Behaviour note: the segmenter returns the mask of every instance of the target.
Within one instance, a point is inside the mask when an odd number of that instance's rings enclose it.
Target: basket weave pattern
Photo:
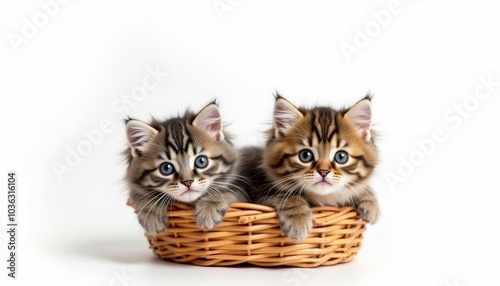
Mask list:
[[[292,241],[282,234],[275,210],[270,207],[247,203],[234,203],[227,211],[223,221],[215,229],[208,231],[200,229],[196,223],[192,206],[176,203],[167,210],[170,226],[163,232],[154,236],[146,234],[150,247],[160,258],[177,262],[206,266],[226,266],[245,263],[261,266],[282,266],[315,267],[322,265],[332,265],[351,261],[359,251],[366,223],[360,219],[352,207],[337,208],[333,207],[315,207],[311,209],[315,217],[313,229],[307,239],[297,242]]]

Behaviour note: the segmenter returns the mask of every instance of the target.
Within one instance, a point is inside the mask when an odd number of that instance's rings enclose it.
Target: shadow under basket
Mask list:
[[[167,230],[157,235],[145,234],[154,253],[163,259],[183,263],[188,263],[204,266],[227,266],[245,263],[264,267],[281,266],[312,267],[349,262],[355,257],[361,247],[362,236],[366,228],[366,223],[360,218],[352,207],[313,207],[314,221],[314,226],[308,238],[297,242],[285,237],[280,229],[277,214],[273,208],[261,205],[246,203],[233,203],[226,213],[224,219],[215,229],[207,231],[198,227],[195,220],[193,206],[179,203],[175,203],[166,211],[170,221]]]

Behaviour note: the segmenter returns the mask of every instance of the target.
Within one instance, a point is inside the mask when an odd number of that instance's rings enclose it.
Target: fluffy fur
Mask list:
[[[223,132],[219,109],[215,103],[211,103],[197,114],[187,111],[184,116],[173,118],[163,121],[153,120],[148,124],[137,120],[129,119],[126,123],[126,128],[128,147],[125,153],[128,164],[126,176],[126,181],[130,190],[129,198],[135,205],[138,211],[138,219],[145,231],[151,234],[157,234],[165,230],[168,225],[168,220],[165,214],[168,204],[174,201],[195,204],[196,220],[199,226],[205,229],[212,229],[222,220],[229,204],[238,201],[246,202],[248,199],[242,188],[237,185],[239,159],[237,152],[230,143],[228,134]]]
[[[278,94],[274,108],[273,127],[269,132],[266,148],[247,148],[243,150],[245,160],[243,173],[251,179],[254,187],[250,193],[254,202],[271,206],[277,210],[282,231],[293,240],[301,240],[307,237],[312,227],[313,218],[310,206],[354,206],[361,217],[368,222],[374,223],[379,215],[379,207],[374,194],[367,183],[377,163],[377,154],[374,142],[374,133],[371,129],[371,108],[370,95],[364,98],[350,108],[337,110],[327,107],[318,107],[310,109],[297,108]]]

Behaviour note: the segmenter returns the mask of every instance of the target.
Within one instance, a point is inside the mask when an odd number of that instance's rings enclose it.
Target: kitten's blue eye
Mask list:
[[[160,166],[160,173],[166,176],[170,175],[175,172],[174,166],[170,163],[162,163]]]
[[[304,149],[299,152],[299,158],[303,163],[307,163],[312,161],[314,160],[314,156],[311,150],[307,149]]]
[[[208,158],[205,156],[198,156],[195,160],[194,164],[196,168],[202,169],[207,167],[208,165]]]
[[[349,157],[348,153],[344,151],[339,151],[335,153],[334,158],[335,162],[337,162],[339,164],[344,164],[348,161]]]

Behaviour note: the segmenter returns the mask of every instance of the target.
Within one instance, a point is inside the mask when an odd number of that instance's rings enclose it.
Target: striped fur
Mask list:
[[[279,95],[275,103],[274,128],[269,131],[266,148],[248,148],[244,150],[245,155],[256,159],[247,162],[244,170],[253,180],[253,184],[257,186],[251,193],[253,201],[275,207],[279,214],[282,231],[291,238],[297,240],[305,239],[312,227],[312,215],[309,206],[340,206],[351,205],[356,207],[362,218],[369,222],[376,222],[379,211],[375,196],[367,183],[377,163],[377,153],[373,141],[374,133],[371,129],[371,118],[370,97],[365,98],[349,109],[336,110],[328,107],[319,107],[308,109],[295,107]],[[348,153],[348,161],[342,164],[335,161],[335,154],[340,151]],[[303,162],[300,158],[303,150],[309,150],[314,158],[309,162]]]
[[[127,120],[127,135],[129,146],[124,153],[127,159],[128,165],[126,180],[130,190],[129,197],[139,211],[138,216],[139,221],[147,233],[156,234],[164,231],[168,224],[167,219],[164,215],[168,204],[174,201],[178,201],[195,204],[197,222],[202,228],[210,229],[216,226],[222,219],[230,203],[237,201],[248,201],[247,197],[236,182],[239,162],[238,154],[231,144],[229,135],[222,132],[222,125],[218,108],[214,102],[206,107],[197,115],[187,111],[184,116],[161,121],[153,119],[148,125],[133,119]],[[204,156],[208,161],[207,167],[202,168],[196,167],[195,160],[200,156]],[[162,164],[168,164],[176,170],[167,176],[162,170]]]

